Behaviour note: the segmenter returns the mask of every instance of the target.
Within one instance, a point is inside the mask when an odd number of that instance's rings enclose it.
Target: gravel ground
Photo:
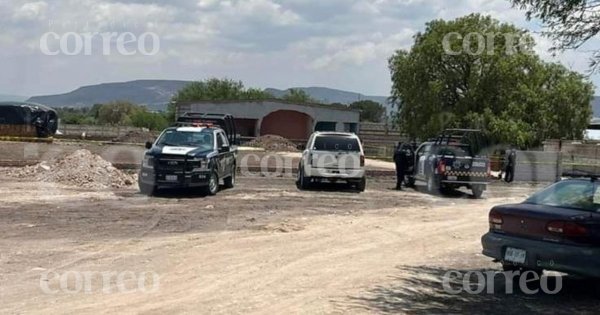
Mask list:
[[[597,284],[591,281],[564,277],[564,289],[557,296],[513,294],[447,294],[442,290],[441,276],[448,271],[498,270],[498,265],[481,255],[480,236],[487,231],[487,211],[496,204],[521,201],[538,187],[493,185],[482,200],[474,200],[462,192],[443,198],[411,190],[402,192],[391,190],[395,183],[388,180],[369,180],[366,192],[360,194],[326,185],[311,191],[298,191],[290,178],[240,177],[236,188],[221,191],[216,197],[205,197],[193,191],[167,191],[156,197],[148,198],[131,189],[92,189],[8,178],[0,170],[0,313],[16,314],[33,313],[135,313],[158,314],[172,313],[257,314],[290,313],[466,313],[470,314],[559,313],[596,313],[599,306]],[[115,285],[110,292],[103,292],[99,278],[92,279],[90,291],[63,289],[57,278],[44,279],[51,271],[59,275],[82,271],[149,273],[159,275],[157,291],[117,292]],[[46,285],[52,292],[41,290]]]

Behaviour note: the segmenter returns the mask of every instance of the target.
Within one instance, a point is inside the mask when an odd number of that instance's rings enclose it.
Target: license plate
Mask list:
[[[524,250],[512,248],[508,247],[506,251],[504,259],[506,261],[519,264],[524,264],[526,259],[526,251]]]
[[[176,175],[165,175],[165,180],[168,181],[176,181],[178,180],[178,176]]]
[[[447,180],[454,181],[458,179],[457,176],[449,176],[448,175]]]

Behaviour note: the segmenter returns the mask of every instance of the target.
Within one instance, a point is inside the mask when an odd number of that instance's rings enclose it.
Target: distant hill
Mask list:
[[[28,97],[24,96],[2,94],[1,94],[0,95],[0,102],[10,101],[21,102],[27,100]]]
[[[171,98],[176,92],[191,81],[157,80],[138,80],[134,81],[117,83],[107,83],[96,85],[85,86],[64,94],[39,96],[31,97],[28,101],[39,103],[54,107],[84,107],[99,103],[105,103],[117,100],[126,100],[138,104],[146,105],[154,109],[165,109]],[[306,92],[313,98],[324,103],[336,103],[349,104],[358,100],[372,100],[383,104],[387,104],[387,97],[383,96],[366,96],[359,93],[352,92],[320,87],[307,87],[305,88],[297,88]],[[276,97],[280,97],[286,94],[287,90],[282,90],[270,88],[265,90]]]
[[[387,96],[369,96],[358,93],[341,90],[322,87],[296,87],[285,90],[270,88],[265,89],[265,91],[270,93],[274,96],[279,98],[285,95],[291,89],[295,89],[304,91],[314,99],[325,104],[333,103],[350,104],[357,101],[364,100],[369,100],[380,103],[385,107],[388,113],[392,111],[391,105],[388,105]]]
[[[387,97],[383,96],[366,96],[359,93],[321,87],[297,87],[292,89],[301,90],[309,94],[312,98],[324,103],[336,103],[349,104],[356,101],[365,100],[371,100],[383,104],[387,104]],[[270,93],[276,97],[282,97],[291,89],[282,90],[271,88],[264,90]]]
[[[28,101],[39,103],[54,107],[68,106],[73,107],[84,107],[99,103],[105,103],[117,100],[127,100],[137,104],[142,104],[157,110],[164,110],[174,94],[191,81],[176,80],[138,80],[129,82],[109,83],[81,87],[71,92],[56,95],[36,96],[29,98]],[[321,87],[298,87],[297,89],[304,91],[314,99],[324,103],[337,103],[348,104],[360,100],[371,100],[386,106],[388,113],[392,110],[390,105],[387,105],[387,96],[371,96],[353,92]],[[596,96],[592,104],[594,117],[600,118],[600,96]],[[23,101],[26,97],[5,95],[0,95],[0,101]],[[281,97],[286,94],[288,90],[283,90],[271,88],[265,90],[276,97]]]
[[[105,83],[97,85],[83,86],[71,92],[56,95],[36,96],[29,98],[28,101],[39,103],[54,107],[84,107],[99,103],[106,103],[118,100],[126,100],[138,104],[142,104],[154,109],[164,109],[169,102],[172,96],[180,89],[190,82],[188,81],[166,80],[137,80],[135,81],[112,83]]]

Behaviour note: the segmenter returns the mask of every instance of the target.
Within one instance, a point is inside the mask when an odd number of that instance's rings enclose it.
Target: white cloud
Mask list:
[[[39,1],[37,2],[29,2],[22,5],[14,10],[13,17],[16,20],[41,20],[45,18],[45,15],[48,5],[45,1]]]
[[[70,88],[97,82],[153,78],[195,79],[212,76],[225,76],[242,79],[248,85],[286,87],[297,85],[324,85],[372,94],[386,94],[391,86],[386,61],[396,49],[409,48],[414,34],[424,29],[424,24],[433,19],[452,19],[474,12],[489,14],[500,20],[533,30],[540,30],[536,22],[527,22],[523,12],[512,8],[507,0],[130,0],[54,0],[36,1],[0,1],[0,57],[11,62],[1,65],[0,93],[29,94],[63,92]],[[149,30],[160,35],[161,52],[155,56],[44,56],[36,48],[42,35],[47,31],[66,32],[132,32],[138,35]],[[560,62],[577,71],[586,71],[589,53],[585,51],[565,53],[555,57],[547,53],[548,41],[536,35],[538,53],[546,60]]]

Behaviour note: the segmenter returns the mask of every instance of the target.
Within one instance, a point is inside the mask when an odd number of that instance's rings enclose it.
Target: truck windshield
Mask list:
[[[360,151],[359,141],[355,138],[350,137],[330,136],[320,136],[315,139],[314,146],[313,150],[328,151],[349,151],[356,152]]]
[[[193,132],[186,131],[168,130],[163,133],[157,142],[157,145],[172,146],[194,147],[203,148],[207,150],[214,148],[214,142],[213,138],[212,131]]]

